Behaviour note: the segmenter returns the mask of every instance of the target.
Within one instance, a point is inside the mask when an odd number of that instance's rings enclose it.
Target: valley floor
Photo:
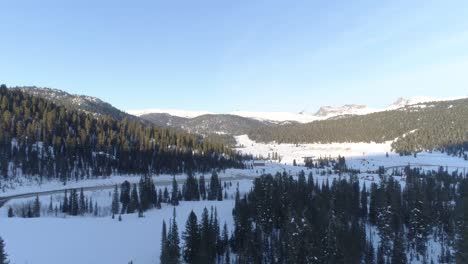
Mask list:
[[[144,218],[138,218],[137,214],[123,215],[121,222],[105,213],[97,217],[89,215],[75,217],[46,215],[40,218],[25,219],[21,218],[7,218],[7,211],[10,206],[18,206],[34,199],[36,192],[54,192],[40,195],[41,204],[46,208],[51,198],[55,207],[62,199],[64,189],[88,187],[84,192],[98,202],[103,212],[109,211],[112,198],[111,194],[113,186],[127,180],[135,184],[141,179],[137,176],[114,176],[109,178],[68,182],[66,186],[59,182],[49,182],[41,184],[25,177],[19,182],[4,183],[3,188],[0,192],[0,197],[21,195],[9,200],[0,210],[0,234],[6,242],[6,250],[12,264],[28,263],[32,264],[119,263],[125,264],[132,260],[134,264],[159,263],[162,221],[170,222],[174,207],[164,204],[161,210],[151,210],[145,213]],[[401,168],[409,164],[414,167],[420,167],[425,170],[436,170],[440,166],[461,173],[468,170],[468,162],[458,157],[451,157],[441,153],[422,153],[416,156],[401,157],[391,152],[388,144],[326,144],[294,145],[260,144],[249,140],[246,136],[237,137],[240,151],[257,156],[267,157],[269,153],[278,152],[282,158],[281,162],[266,162],[265,167],[254,167],[244,170],[227,170],[219,174],[222,181],[229,183],[228,196],[224,201],[214,201],[182,202],[176,209],[179,232],[182,233],[188,214],[193,210],[199,217],[204,208],[216,207],[221,224],[227,223],[229,230],[233,228],[232,210],[234,205],[234,194],[238,183],[240,192],[244,193],[250,190],[254,178],[265,173],[287,172],[296,176],[302,169],[307,173],[312,172],[319,182],[340,177],[336,174],[325,174],[324,170],[309,169],[299,166],[292,166],[294,159],[301,166],[303,156],[345,156],[348,167],[362,170],[359,175],[360,183],[368,186],[373,182],[378,182],[379,178],[375,171],[380,166],[387,168]],[[163,188],[171,183],[172,175],[153,176],[157,188]],[[178,183],[182,184],[185,179],[184,175],[177,175]],[[438,250],[434,249],[433,258],[437,259]],[[400,181],[404,186],[404,179],[397,177]],[[210,175],[204,175],[208,183]]]

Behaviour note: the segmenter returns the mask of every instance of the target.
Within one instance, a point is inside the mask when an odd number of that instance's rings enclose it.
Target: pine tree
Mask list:
[[[362,188],[362,190],[360,196],[360,216],[364,218],[367,217],[368,213],[368,192],[367,194],[365,183]]]
[[[205,207],[203,211],[200,226],[200,239],[201,239],[199,252],[200,258],[200,262],[203,263],[211,263],[210,253],[212,248],[213,243],[212,228],[210,224],[209,215],[207,208]]]
[[[201,175],[199,178],[199,189],[200,195],[202,200],[206,200],[206,190],[205,179],[204,175]]]
[[[119,201],[118,187],[119,186],[115,185],[112,202],[111,209],[112,214],[119,214],[120,211],[118,210],[120,209],[119,206],[120,206]]]
[[[69,211],[69,207],[68,209],[69,204],[67,190],[65,190],[63,203],[62,204],[62,212],[64,213],[68,213]]]
[[[172,188],[171,203],[174,207],[175,206],[179,205],[179,193],[177,181],[176,180],[174,175],[173,177]]]
[[[94,209],[92,197],[90,197],[89,202],[88,209],[88,213],[91,214],[94,212]]]
[[[54,209],[53,206],[53,200],[51,195],[48,209],[48,214],[50,215],[52,214]]]
[[[8,212],[8,217],[10,218],[14,217],[14,215],[12,207],[9,207]]]
[[[168,254],[168,245],[167,233],[166,224],[164,220],[163,221],[162,229],[161,242],[161,246],[160,263],[163,264],[167,264],[169,263]]]
[[[4,241],[0,236],[0,264],[8,264],[9,262],[7,258],[8,256],[6,252],[5,251],[5,245]]]
[[[83,188],[80,189],[79,205],[79,209],[78,211],[80,215],[82,215],[86,213],[86,204],[84,192]]]
[[[34,202],[33,209],[33,217],[40,217],[41,206],[40,202],[39,197],[40,196],[36,195],[36,198]]]
[[[403,236],[404,235],[397,233],[399,234],[395,234],[395,240],[394,240],[392,253],[391,264],[405,264],[407,263],[407,259],[405,251]]]
[[[137,185],[133,183],[133,187],[131,191],[130,201],[128,207],[127,213],[131,214],[135,212],[140,206],[139,198],[138,196]]]
[[[95,217],[99,215],[99,210],[97,202],[95,202],[94,211],[94,213],[93,213]]]
[[[223,199],[221,182],[220,181],[217,173],[215,172],[217,171],[213,171],[211,176],[210,183],[210,187],[208,191],[208,200],[216,200],[220,201]]]
[[[169,203],[169,193],[167,187],[166,188],[165,186],[163,195],[164,201],[165,203]]]
[[[187,220],[185,230],[183,234],[184,243],[183,256],[184,261],[188,263],[197,263],[198,259],[199,248],[200,240],[200,235],[198,226],[198,222],[196,214],[192,210]]]
[[[185,182],[184,185],[184,190],[183,192],[184,200],[189,201],[195,201],[200,200],[200,196],[198,183],[197,181],[191,172],[189,172],[188,174],[187,172],[187,177]]]
[[[176,222],[176,214],[175,207],[173,211],[173,216],[172,223],[170,227],[167,240],[168,240],[168,260],[170,264],[175,264],[179,263],[180,257],[180,241],[177,223]]]
[[[124,181],[121,185],[120,190],[120,201],[122,204],[121,213],[123,214],[127,213],[127,209],[130,201],[130,196],[131,186],[129,182],[128,181]]]
[[[162,205],[161,203],[163,202],[163,198],[161,189],[158,190],[157,206],[155,206],[159,209],[161,209]]]

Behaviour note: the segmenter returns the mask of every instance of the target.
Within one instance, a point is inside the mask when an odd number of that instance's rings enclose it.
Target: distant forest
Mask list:
[[[296,124],[273,127],[262,127],[251,131],[248,136],[255,141],[285,143],[321,143],[344,142],[375,142],[380,143],[395,140],[391,146],[395,151],[405,155],[421,151],[441,150],[453,155],[466,156],[464,152],[468,150],[468,99],[462,99],[453,101],[435,102],[409,106],[402,109],[380,112],[359,116],[349,116],[333,119],[313,122],[305,124]]]
[[[59,106],[48,100],[26,94],[17,89],[9,89],[4,84],[0,88],[0,177],[5,179],[14,177],[20,174],[33,175],[65,181],[115,174],[149,174],[193,172],[202,172],[233,167],[243,167],[242,157],[226,146],[220,143],[204,139],[200,136],[146,124],[137,120],[116,120],[109,116],[96,115]]]

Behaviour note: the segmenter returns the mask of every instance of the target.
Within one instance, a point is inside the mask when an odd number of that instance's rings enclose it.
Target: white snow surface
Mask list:
[[[456,170],[463,171],[464,168],[468,172],[468,162],[461,158],[449,156],[445,153],[435,152],[430,153],[426,152],[418,153],[416,157],[412,156],[401,156],[391,151],[391,141],[383,143],[341,143],[319,144],[293,144],[259,143],[252,140],[246,135],[235,136],[237,143],[237,150],[245,154],[250,154],[257,158],[262,158],[267,159],[269,153],[273,157],[273,153],[277,153],[281,159],[281,164],[288,165],[292,165],[294,160],[299,164],[303,164],[304,157],[315,158],[336,157],[341,156],[345,157],[348,167],[361,170],[361,171],[376,170],[379,166],[383,166],[387,168],[396,167],[400,167],[408,165],[420,167],[430,170],[436,169],[441,166],[445,167],[451,171]],[[389,157],[385,156],[388,152]]]

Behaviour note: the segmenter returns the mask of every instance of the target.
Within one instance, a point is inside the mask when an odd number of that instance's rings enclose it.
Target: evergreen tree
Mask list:
[[[202,200],[206,200],[206,190],[205,179],[204,175],[201,175],[199,178],[199,188],[200,196]]]
[[[71,215],[76,216],[78,215],[79,206],[78,201],[78,197],[76,189],[72,189],[71,191],[69,205],[69,210]]]
[[[50,215],[52,214],[54,209],[53,206],[53,200],[51,195],[48,209],[48,214]]]
[[[39,198],[39,197],[40,196],[36,195],[36,198],[34,202],[33,209],[33,217],[40,217],[41,211],[41,204]]]
[[[169,263],[174,264],[175,264],[179,263],[180,257],[180,241],[177,223],[176,222],[176,214],[175,207],[173,211],[173,216],[172,223],[170,226],[169,233],[167,238],[168,242],[168,251],[167,251]]]
[[[163,196],[165,204],[166,202],[167,204],[170,200],[169,199],[169,193],[167,187],[165,187],[164,190]]]
[[[189,201],[195,201],[200,200],[200,196],[198,183],[197,181],[191,172],[188,172],[186,180],[184,184],[184,189],[183,194],[184,200]]]
[[[133,189],[132,187],[130,199],[128,206],[127,213],[131,214],[133,213],[140,208],[140,204],[138,195],[137,186],[136,184],[133,184]]]
[[[82,214],[86,213],[86,204],[84,192],[83,188],[80,189],[79,206],[79,210],[78,210],[80,215],[84,215]]]
[[[12,207],[9,207],[8,212],[8,217],[10,218],[14,217],[14,213]]]
[[[94,211],[94,213],[93,213],[95,217],[99,215],[99,210],[97,202],[95,202]]]
[[[119,186],[115,185],[111,207],[111,210],[112,214],[119,214],[120,210],[119,205],[120,207],[119,200],[118,187]]]
[[[185,232],[184,230],[183,237],[184,241],[183,258],[186,263],[198,263],[199,259],[198,255],[199,251],[200,239],[200,235],[198,227],[198,222],[196,214],[192,210],[186,223]]]
[[[216,200],[221,201],[223,197],[222,194],[222,188],[221,183],[217,174],[216,171],[213,171],[211,176],[210,183],[210,187],[208,191],[208,200]]]
[[[175,206],[179,205],[179,193],[177,181],[176,180],[174,175],[173,177],[172,188],[171,203],[174,207]]]
[[[123,214],[127,213],[127,209],[130,202],[130,196],[131,186],[129,182],[127,181],[125,181],[121,184],[120,189],[120,201],[122,205],[121,211]]]
[[[393,249],[392,253],[391,264],[406,264],[407,262],[407,257],[406,257],[404,244],[403,235],[401,234],[397,234],[396,233],[395,238],[393,245]]]
[[[68,213],[69,211],[68,205],[69,206],[67,190],[65,190],[64,194],[64,198],[62,206],[62,212],[64,213]]]
[[[164,220],[163,221],[162,229],[161,244],[161,245],[160,264],[167,264],[169,263],[168,254],[168,245],[167,233],[166,224]]]
[[[362,188],[362,190],[360,196],[360,210],[361,214],[360,214],[363,218],[367,217],[368,213],[368,192],[367,194],[365,183]]]
[[[161,203],[163,202],[163,198],[161,189],[159,189],[158,194],[157,202],[157,206],[155,206],[159,209],[161,209],[162,205]]]

